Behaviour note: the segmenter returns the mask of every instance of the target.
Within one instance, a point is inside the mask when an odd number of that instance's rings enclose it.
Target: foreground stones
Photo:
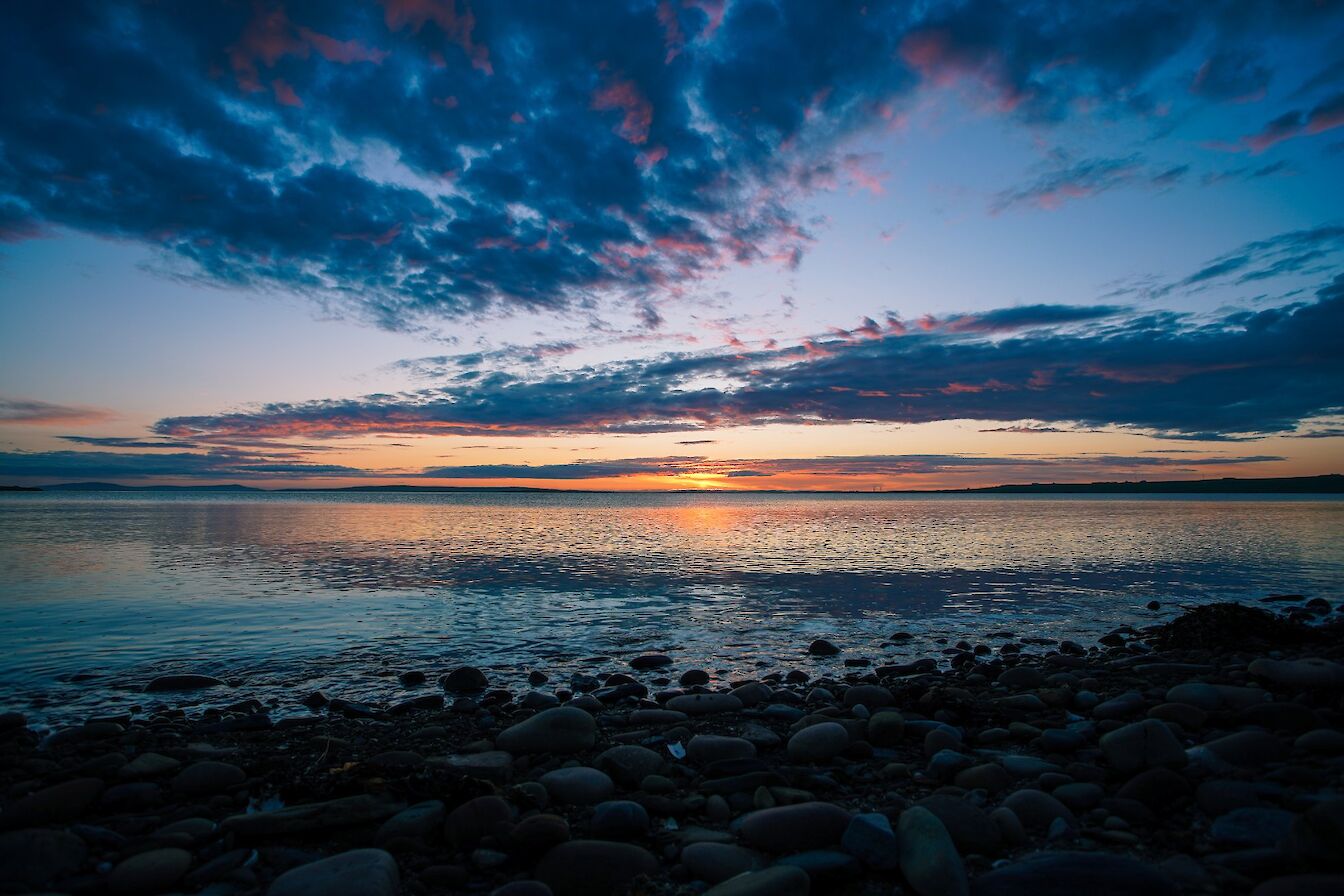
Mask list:
[[[529,686],[515,691],[470,665],[442,676],[444,689],[392,707],[366,706],[333,696],[273,719],[264,705],[232,690],[202,710],[203,693],[181,698],[193,708],[110,715],[46,734],[12,713],[0,718],[0,892],[280,894],[373,894],[491,893],[500,896],[637,893],[660,896],[838,893],[973,896],[1222,893],[1280,896],[1337,892],[1344,877],[1344,688],[1340,639],[1269,651],[1254,647],[1153,649],[1137,629],[1090,648],[1035,639],[947,647],[948,663],[800,650],[799,665],[746,681],[672,655],[643,654],[577,674],[523,670]],[[404,687],[419,688],[426,675],[396,675]]]

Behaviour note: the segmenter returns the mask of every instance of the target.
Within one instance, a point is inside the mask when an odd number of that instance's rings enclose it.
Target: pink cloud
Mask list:
[[[613,78],[592,94],[591,108],[598,110],[620,110],[625,114],[616,131],[622,138],[635,145],[641,145],[646,142],[653,118],[653,107],[631,80]]]
[[[466,3],[460,12],[456,0],[383,0],[386,26],[394,32],[408,25],[414,32],[419,32],[427,22],[433,22],[455,43],[461,47],[471,61],[472,66],[488,75],[493,74],[493,68],[487,48],[474,42],[473,35],[475,24],[474,14]]]

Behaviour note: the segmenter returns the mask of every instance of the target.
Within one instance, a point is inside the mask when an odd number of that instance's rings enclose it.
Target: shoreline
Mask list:
[[[1211,604],[1147,628],[1120,627],[1091,645],[1019,635],[997,645],[964,643],[910,663],[877,667],[817,640],[805,655],[827,665],[823,674],[791,671],[718,688],[684,656],[645,655],[622,665],[607,659],[564,682],[533,672],[530,690],[511,694],[468,666],[437,676],[407,669],[407,700],[379,708],[337,699],[310,715],[273,719],[259,700],[95,719],[47,734],[13,712],[0,716],[4,793],[0,814],[0,886],[4,891],[277,893],[492,893],[553,894],[648,893],[887,893],[899,884],[918,894],[1061,892],[1252,892],[1264,896],[1344,890],[1344,616],[1323,601],[1290,597],[1254,606]],[[145,700],[213,698],[212,679],[153,682]]]

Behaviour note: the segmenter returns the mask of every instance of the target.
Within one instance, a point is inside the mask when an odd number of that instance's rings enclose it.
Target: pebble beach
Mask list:
[[[799,644],[797,667],[722,684],[690,656],[654,653],[593,659],[592,671],[553,681],[543,667],[526,670],[527,688],[505,689],[476,667],[403,670],[404,699],[377,706],[317,693],[297,694],[284,714],[209,675],[181,674],[151,679],[133,710],[52,729],[14,712],[0,716],[0,887],[4,892],[249,894],[350,896],[455,893],[507,896],[665,894],[1109,894],[1249,893],[1266,896],[1344,893],[1344,628],[1330,603],[1287,594],[1252,605],[1216,604],[1193,608],[1160,625],[1119,627],[1090,645],[1008,631],[900,665],[877,665],[822,638]]]

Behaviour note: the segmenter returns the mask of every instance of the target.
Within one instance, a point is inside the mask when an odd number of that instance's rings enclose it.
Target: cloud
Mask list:
[[[50,451],[46,452],[0,452],[0,475],[17,478],[70,481],[75,480],[131,480],[165,478],[221,480],[326,477],[362,477],[370,474],[365,470],[341,465],[321,464],[261,458],[243,453],[126,453],[103,451]]]
[[[1272,78],[1272,70],[1262,62],[1256,54],[1244,48],[1218,50],[1204,62],[1192,77],[1190,88],[1191,93],[1217,101],[1248,102],[1262,97]]]
[[[664,457],[600,460],[562,464],[512,465],[494,464],[447,466],[425,469],[422,477],[461,480],[493,480],[502,479],[576,481],[642,476],[677,477],[766,478],[778,476],[859,477],[886,477],[954,473],[989,472],[1002,476],[1093,472],[1138,471],[1173,468],[1188,469],[1202,467],[1281,462],[1284,458],[1273,455],[1180,457],[1101,455],[1051,456],[986,456],[931,454],[828,456],[805,458],[711,460],[703,457]]]
[[[111,412],[103,409],[64,405],[35,400],[0,396],[0,424],[41,426],[64,425],[101,422],[113,418]]]
[[[1268,123],[1261,131],[1243,138],[1242,145],[1255,153],[1260,153],[1284,141],[1298,137],[1318,134],[1344,126],[1344,93],[1339,93],[1307,110],[1294,110],[1286,112]]]
[[[84,0],[53,16],[41,3],[10,4],[0,72],[0,240],[22,240],[65,228],[147,245],[159,251],[162,270],[219,285],[307,293],[328,307],[394,329],[413,329],[446,316],[583,307],[608,298],[640,313],[646,326],[659,325],[658,305],[728,266],[801,263],[813,240],[800,211],[808,194],[847,182],[876,191],[882,186],[852,149],[858,139],[899,119],[928,91],[964,86],[991,113],[1044,127],[1077,116],[1151,115],[1153,76],[1199,39],[1234,48],[1244,38],[1324,33],[1339,18],[1334,4],[1295,4],[1287,10],[1240,3],[1045,4],[1022,7],[991,0],[920,5],[779,3],[772,0],[503,4],[448,0],[390,0],[376,4],[135,3],[130,0]],[[1001,207],[1056,202],[1113,188],[1133,176],[1123,159],[1086,162],[1000,198]],[[1196,95],[1220,94],[1260,77],[1260,64],[1215,50]],[[1334,121],[1328,103],[1287,126],[1309,133]]]
[[[995,196],[990,205],[990,213],[998,214],[1017,206],[1026,205],[1052,211],[1071,200],[1092,197],[1122,185],[1137,181],[1142,175],[1142,157],[1137,154],[1120,158],[1100,158],[1060,164],[1028,184],[1002,191]],[[1170,176],[1170,172],[1153,179]],[[1174,177],[1179,180],[1180,171]]]
[[[819,338],[768,350],[669,354],[529,377],[498,373],[415,393],[268,405],[246,411],[160,420],[153,429],[159,435],[182,439],[324,437],[380,432],[467,435],[672,432],[767,424],[916,423],[961,419],[1136,428],[1171,434],[1209,433],[1226,436],[1290,431],[1303,421],[1344,407],[1344,355],[1338,351],[1337,335],[1344,327],[1344,274],[1319,289],[1315,300],[1256,311],[1231,311],[1213,320],[1170,312],[1134,314],[1112,320],[1110,308],[1091,324],[991,332],[890,325],[879,338]],[[1249,261],[1225,264],[1220,276],[1246,269]],[[1277,251],[1306,238],[1266,241]]]

